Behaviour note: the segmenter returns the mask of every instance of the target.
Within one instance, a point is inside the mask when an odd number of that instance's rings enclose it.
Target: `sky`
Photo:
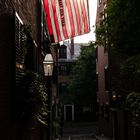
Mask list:
[[[95,24],[96,14],[97,4],[97,0],[89,0],[89,7],[90,21],[90,27],[91,31],[87,34],[79,36],[74,38],[74,42],[77,43],[88,43],[90,41],[95,41],[95,36],[94,32],[95,28],[93,27]]]

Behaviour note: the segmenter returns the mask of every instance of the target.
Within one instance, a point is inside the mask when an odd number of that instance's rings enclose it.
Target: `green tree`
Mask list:
[[[20,47],[19,52],[20,55],[24,64],[24,67],[22,75],[19,76],[21,77],[17,80],[16,85],[16,94],[15,98],[16,98],[15,102],[16,114],[16,120],[21,122],[24,124],[31,122],[29,121],[37,120],[46,125],[47,125],[48,109],[48,90],[46,89],[45,82],[41,73],[37,72],[33,69],[33,48],[31,35],[32,31],[32,27],[29,25],[23,25],[21,28],[23,32],[23,38],[21,44],[22,47]]]
[[[128,0],[122,0],[124,1],[118,0],[111,0],[108,5],[107,12],[107,29],[109,36],[109,41],[113,48],[117,50],[117,53],[123,57],[123,58],[126,57],[126,58],[134,55],[139,53],[140,47],[139,48],[140,44],[139,38],[140,34],[140,27],[139,29],[140,19],[139,6],[139,1],[137,0],[132,0],[134,1]]]
[[[140,42],[139,38],[140,34],[140,19],[139,6],[139,1],[137,0],[132,1],[130,0],[109,0],[107,8],[103,11],[102,15],[106,15],[102,21],[98,27],[97,25],[96,32],[97,44],[102,44],[100,45],[106,46],[109,52],[109,56],[112,56],[117,59],[117,63],[119,72],[120,72],[120,76],[117,75],[117,77],[113,79],[118,79],[118,82],[111,85],[115,85],[115,87],[117,83],[119,89],[116,90],[125,91],[126,95],[133,91],[136,92],[140,92],[139,86],[138,85],[140,77],[139,73],[140,69],[139,62],[140,64]],[[112,83],[114,82],[113,80]]]
[[[74,98],[74,102],[78,104],[89,103],[96,103],[96,88],[97,84],[96,77],[96,68],[95,49],[95,45],[91,43],[89,46],[81,46],[81,53],[77,60],[75,62],[73,67],[71,80],[69,84],[69,89],[73,94]]]
[[[137,83],[139,83],[140,75],[139,73],[140,69],[140,64],[139,66],[140,60],[140,42],[139,38],[140,34],[140,28],[139,23],[140,25],[140,20],[139,5],[139,1],[137,0],[132,1],[130,0],[111,0],[108,5],[107,10],[107,16],[106,29],[108,33],[108,38],[109,42],[108,47],[115,55],[115,57],[120,58],[120,65],[119,63],[120,71],[120,80],[119,78],[120,84],[119,82],[117,83],[121,85],[119,87],[126,91],[127,94],[134,91],[135,92],[140,92],[140,89]]]
[[[133,117],[132,120],[133,125],[134,123],[135,129],[135,135],[137,140],[139,140],[140,138],[140,132],[139,134],[140,130],[140,93],[133,92],[129,94],[126,99],[126,104],[125,104],[127,109],[130,111],[131,111]]]
[[[36,119],[42,123],[46,125],[48,123],[46,119],[48,115],[48,94],[45,92],[47,92],[44,81],[43,80],[42,76],[37,73],[35,73],[31,71],[27,71],[23,76],[21,79],[21,81],[17,84],[16,101],[16,111],[17,119],[19,119],[21,121],[25,121],[25,122],[31,119]]]
[[[140,84],[140,39],[139,41],[140,33],[140,17],[139,6],[140,2],[137,0],[110,0],[108,3],[107,9],[108,10],[104,11],[107,16],[97,28],[96,31],[97,40],[97,44],[102,44],[104,46],[103,42],[107,41],[106,45],[110,54],[114,57],[118,59],[118,63],[119,77],[118,75],[113,79],[117,79],[117,82],[115,83],[116,89],[119,94],[125,95],[127,108],[134,114],[134,118],[138,121],[135,122],[139,123],[139,117],[137,117],[137,113],[136,113],[138,109],[135,108],[139,106],[139,102],[135,101],[135,99],[139,99],[140,91],[139,82]],[[134,107],[133,110],[132,112],[132,107]],[[114,82],[112,79],[112,83]]]

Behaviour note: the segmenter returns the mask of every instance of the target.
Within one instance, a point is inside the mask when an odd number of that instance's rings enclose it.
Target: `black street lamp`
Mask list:
[[[51,83],[52,85],[51,81],[52,83],[51,79],[53,72],[53,66],[54,64],[52,56],[49,52],[48,55],[47,53],[43,62],[44,70],[44,75],[47,79],[46,80],[46,84],[48,92],[48,106],[49,114],[48,112],[48,117],[47,121],[48,119],[48,123],[47,136],[48,140],[52,140],[52,95],[51,86],[52,88]]]

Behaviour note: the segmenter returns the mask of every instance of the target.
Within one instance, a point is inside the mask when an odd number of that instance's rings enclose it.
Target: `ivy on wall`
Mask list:
[[[36,72],[34,72],[32,68],[30,68],[28,64],[23,64],[25,65],[23,74],[16,86],[16,116],[18,120],[27,121],[31,119],[35,119],[46,125],[47,125],[47,120],[46,120],[48,113],[48,100],[47,102],[48,96],[47,91],[44,80],[42,75]],[[30,63],[30,59],[29,61],[27,60],[28,58],[27,56],[31,55],[31,52],[29,51],[32,46],[31,41],[28,40],[31,39],[30,35],[32,31],[32,30],[31,26],[25,25],[23,25],[23,31],[24,37],[22,43],[21,53],[23,57],[24,61],[24,63]]]

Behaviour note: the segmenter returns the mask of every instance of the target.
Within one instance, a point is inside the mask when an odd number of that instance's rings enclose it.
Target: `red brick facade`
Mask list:
[[[97,99],[99,103],[99,123],[100,133],[104,133],[106,135],[110,137],[112,137],[112,128],[111,119],[112,119],[109,114],[109,96],[108,89],[106,89],[106,70],[108,70],[108,52],[104,46],[100,45],[98,45],[96,49],[97,53],[97,57],[96,72],[98,76],[98,91],[97,93],[98,99]],[[107,4],[107,0],[98,0],[97,3],[97,8],[96,21],[96,25],[97,27],[100,26],[100,22],[102,21],[104,17],[102,16],[105,8],[106,8]]]
[[[111,50],[106,50],[105,46],[97,45],[97,71],[96,69],[98,76],[98,96],[100,112],[99,119],[99,126],[101,130],[101,132],[115,140],[124,140],[135,139],[134,136],[134,134],[131,134],[134,132],[131,122],[130,124],[131,118],[131,116],[125,111],[117,106],[117,103],[113,101],[113,95],[115,95],[115,92],[113,91],[114,85],[113,85],[115,77],[119,77],[119,65],[120,61],[118,57],[115,57]],[[98,0],[97,8],[96,23],[96,27],[100,26],[100,22],[104,19],[104,15],[103,13],[105,8],[106,8],[108,0]],[[109,82],[108,89],[107,91],[106,89],[106,76],[108,76],[107,81]],[[108,105],[108,112],[106,115],[106,105]],[[108,68],[108,75],[106,75],[106,71]],[[105,117],[109,116],[108,117],[108,118]]]
[[[32,29],[32,33],[31,35],[33,40],[34,46],[34,57],[35,59],[33,63],[34,63],[34,69],[41,72],[42,70],[42,63],[44,58],[43,57],[41,53],[41,1],[39,0],[1,0],[0,3],[0,125],[0,139],[3,140],[26,140],[41,140],[45,139],[44,131],[46,133],[44,129],[44,126],[40,124],[37,122],[31,122],[30,124],[35,127],[32,130],[29,125],[27,128],[25,125],[24,129],[26,130],[20,130],[24,128],[22,128],[19,123],[18,125],[14,119],[14,108],[13,103],[14,105],[15,89],[15,72],[16,68],[15,61],[15,12],[17,12],[19,16],[23,23],[24,24],[31,25]],[[24,136],[21,139],[20,135]]]

